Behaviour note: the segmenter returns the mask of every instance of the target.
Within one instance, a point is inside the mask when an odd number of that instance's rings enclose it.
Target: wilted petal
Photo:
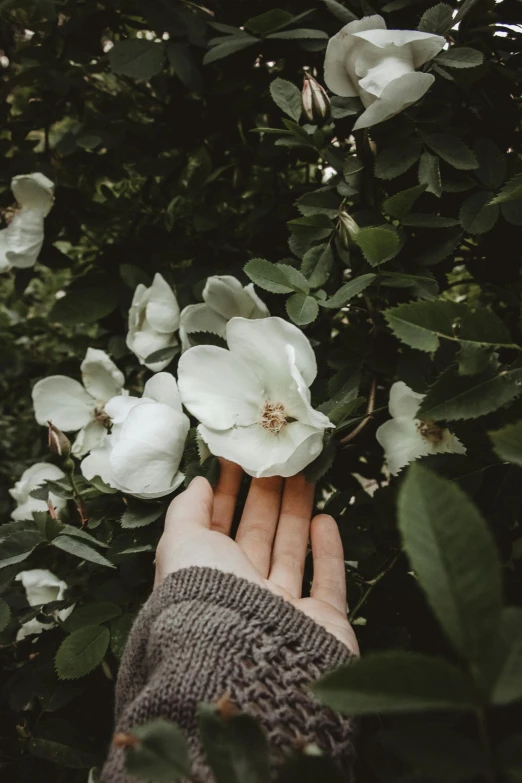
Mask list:
[[[88,348],[85,358],[81,365],[81,370],[83,383],[86,389],[95,400],[104,403],[114,396],[119,394],[123,388],[125,381],[124,375],[110,358],[104,351],[92,348]]]
[[[170,373],[160,372],[155,375],[146,382],[143,393],[143,397],[151,399],[169,406],[175,410],[182,412],[182,407],[180,395],[175,378]]]
[[[425,395],[415,392],[402,381],[397,381],[391,387],[389,397],[389,411],[392,417],[397,418],[415,418],[421,403]]]
[[[405,74],[387,85],[379,98],[366,109],[354,125],[353,130],[370,127],[394,116],[420,99],[427,91],[434,82],[434,77],[430,74],[413,72]]]
[[[267,384],[271,385],[279,382],[278,375],[288,378],[288,370],[286,346],[291,345],[295,351],[295,363],[305,382],[309,387],[315,378],[317,371],[315,355],[308,339],[300,329],[279,317],[270,317],[265,319],[253,320],[242,318],[233,318],[227,325],[227,341],[230,351],[236,356],[241,357],[253,372]]]
[[[54,183],[40,172],[27,175],[19,175],[13,178],[11,185],[12,191],[17,201],[22,208],[34,210],[40,212],[44,218],[49,212],[53,204],[54,188]]]
[[[49,480],[57,481],[65,477],[65,473],[58,467],[50,463],[36,463],[25,471],[15,485],[9,492],[17,503],[17,507],[12,513],[12,518],[16,520],[32,519],[33,511],[48,511],[48,506],[44,500],[39,500],[30,496],[32,491]],[[64,509],[67,503],[65,499],[50,493],[49,500],[58,511]]]
[[[178,329],[180,313],[178,302],[172,289],[160,273],[156,273],[152,285],[149,289],[148,294],[148,302],[146,308],[146,318],[154,330],[161,333],[170,334]]]
[[[205,303],[199,303],[201,304],[189,305],[182,310],[180,318],[180,328],[179,332],[183,351],[185,351],[192,346],[190,339],[190,334],[194,332],[210,332],[224,338],[227,320],[213,310],[210,306]]]
[[[123,422],[118,441],[111,451],[109,459],[113,474],[117,482],[133,494],[162,496],[171,492],[175,482],[189,428],[188,417],[161,403],[149,403],[134,407]]]
[[[238,427],[225,432],[210,429],[200,424],[198,431],[212,453],[239,464],[248,475],[256,477],[282,476],[287,477],[297,474],[321,453],[323,441],[323,432],[298,422],[293,422],[283,427],[278,433],[272,432],[257,424],[246,427]]]
[[[178,369],[178,382],[181,399],[186,408],[202,423],[217,430],[226,430],[235,425],[250,425],[259,419],[261,405],[265,399],[263,389],[258,379],[242,359],[225,349],[213,346],[196,346],[184,353],[180,359]],[[246,323],[262,323],[249,321],[245,319],[233,319],[230,324],[237,320]]]
[[[93,449],[101,447],[108,436],[108,431],[101,421],[92,420],[84,427],[80,429],[72,446],[72,451],[73,455],[80,457],[86,454]]]
[[[353,36],[357,33],[367,30],[387,29],[383,18],[377,14],[348,23],[338,33],[329,40],[326,52],[324,66],[324,77],[326,85],[334,94],[344,97],[356,97],[359,93],[350,62],[364,43]]]
[[[66,431],[72,431],[80,429],[91,421],[93,415],[94,401],[79,382],[66,376],[57,375],[43,379],[35,384],[32,391],[32,396],[36,419],[39,424],[46,425],[49,420],[60,429]]]

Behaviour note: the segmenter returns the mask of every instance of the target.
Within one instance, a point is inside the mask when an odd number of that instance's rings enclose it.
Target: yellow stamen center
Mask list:
[[[261,410],[261,416],[259,423],[265,428],[272,432],[277,433],[287,424],[287,417],[284,406],[282,403],[274,401],[266,401]]]

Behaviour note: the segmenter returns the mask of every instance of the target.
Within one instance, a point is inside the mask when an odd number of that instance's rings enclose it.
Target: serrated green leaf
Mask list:
[[[109,644],[110,633],[107,627],[92,625],[77,629],[63,641],[56,654],[55,665],[58,677],[63,680],[80,678],[88,674],[102,662]]]
[[[300,326],[306,325],[313,322],[317,317],[319,310],[318,302],[315,298],[304,293],[295,293],[286,301],[286,311],[291,320],[296,324]]]
[[[433,193],[435,196],[440,197],[442,193],[442,186],[439,161],[438,157],[425,151],[420,158],[419,165],[418,177],[420,184],[425,186],[427,192]]]
[[[332,437],[324,446],[318,457],[305,467],[303,474],[308,483],[315,484],[328,473],[334,463],[337,451],[337,442]]]
[[[439,476],[419,465],[413,464],[410,468],[400,491],[398,506],[398,522],[404,548],[418,581],[425,593],[431,608],[451,643],[460,654],[480,668],[498,630],[502,604],[502,585],[501,564],[493,538],[486,523],[475,506],[457,484]]]
[[[163,43],[136,38],[122,41],[116,41],[109,53],[109,62],[114,73],[138,79],[148,80],[162,71],[165,58],[165,52]]]
[[[326,7],[330,12],[334,16],[338,19],[345,24],[352,21],[356,21],[357,17],[343,5],[335,0],[323,0]]]
[[[481,64],[484,59],[484,55],[479,51],[470,47],[453,46],[442,52],[435,58],[434,62],[442,65],[446,67],[459,69],[475,67]]]
[[[346,715],[360,715],[378,713],[394,713],[432,710],[467,711],[474,709],[475,699],[471,684],[463,673],[442,659],[416,653],[400,652],[369,653],[358,661],[343,666],[319,680],[312,688],[322,702]]]
[[[420,158],[422,151],[422,143],[417,137],[410,137],[384,148],[377,156],[375,166],[375,176],[381,179],[390,180],[406,172]]]
[[[298,199],[295,203],[302,215],[307,216],[321,213],[333,218],[337,216],[339,210],[340,198],[335,189],[330,187],[326,187],[306,193]]]
[[[449,5],[445,3],[440,3],[424,12],[418,26],[418,30],[422,32],[440,34],[445,34],[451,29],[453,22],[453,8]]]
[[[291,22],[294,17],[289,12],[279,8],[275,8],[260,14],[247,20],[244,25],[246,29],[255,34],[260,35],[264,35],[282,27]]]
[[[333,230],[333,224],[326,214],[316,214],[298,218],[288,221],[287,225],[292,232],[300,239],[310,242],[323,240],[329,237]]]
[[[380,274],[379,281],[381,286],[395,288],[409,288],[416,297],[422,299],[430,299],[437,295],[438,291],[438,284],[436,279],[430,274],[422,275],[414,275],[403,273],[394,273],[386,271]]]
[[[118,299],[116,293],[108,288],[93,289],[71,290],[65,296],[55,302],[49,317],[51,321],[56,321],[68,326],[79,324],[93,323],[110,314],[118,306]]]
[[[166,510],[166,505],[153,505],[142,503],[132,502],[127,508],[121,518],[120,523],[123,528],[128,529],[144,527],[156,521]]]
[[[310,290],[310,286],[307,280],[301,272],[291,265],[283,263],[277,263],[276,265],[283,273],[288,284],[292,290],[304,294],[308,294]]]
[[[489,435],[493,443],[495,453],[503,460],[522,466],[522,422],[518,422],[509,424],[499,430],[490,432]]]
[[[497,196],[490,201],[490,204],[501,204],[515,200],[522,199],[522,173],[513,177],[502,189]]]
[[[64,627],[70,633],[83,627],[94,625],[100,625],[105,622],[121,615],[121,609],[116,604],[109,602],[98,602],[87,604],[79,608],[75,608],[71,615],[64,621]]]
[[[454,136],[447,134],[433,134],[424,136],[425,143],[440,157],[453,167],[460,170],[472,170],[478,168],[478,162],[474,154],[468,146],[460,139]]]
[[[295,121],[298,122],[302,112],[301,92],[294,84],[284,79],[276,78],[270,85],[270,93],[272,98],[278,107]]]
[[[343,307],[353,298],[359,294],[369,286],[376,278],[375,274],[370,273],[358,277],[346,283],[328,300],[320,303],[322,307],[337,309]]]
[[[490,190],[498,188],[504,181],[506,174],[506,160],[505,156],[491,140],[486,138],[478,138],[474,144],[473,149],[479,163],[479,167],[473,172],[484,187]]]
[[[277,39],[290,40],[301,39],[328,40],[328,34],[321,30],[306,28],[295,28],[297,29],[287,30],[267,35],[267,39]]]
[[[422,403],[418,413],[422,417],[431,420],[443,420],[452,421],[478,418],[498,409],[509,403],[522,393],[522,369],[506,371],[494,376],[491,372],[482,375],[470,376],[459,375],[456,369],[450,368],[444,372],[430,388]]]
[[[359,98],[350,98],[335,96],[331,96],[330,100],[331,102],[331,115],[333,119],[341,119],[347,116],[352,116],[359,113],[362,109],[362,105]]]
[[[259,39],[245,34],[240,35],[231,35],[227,37],[223,37],[222,42],[212,47],[205,55],[203,59],[203,65],[208,65],[216,61],[224,58],[239,51],[241,51],[252,46],[256,43],[259,43]]]
[[[104,548],[108,548],[108,544],[99,540],[82,529],[63,523],[60,526],[60,533],[69,536],[82,539],[91,545]]]
[[[0,632],[2,632],[7,626],[10,620],[11,615],[11,611],[9,606],[4,600],[0,598]]]
[[[492,362],[493,353],[491,348],[473,344],[463,341],[457,356],[458,360],[458,371],[460,375],[475,375],[486,371],[491,366]]]
[[[494,226],[499,216],[499,208],[497,204],[491,204],[491,193],[485,191],[472,194],[463,203],[459,215],[461,224],[466,231],[473,234],[481,234],[490,231]]]
[[[245,714],[236,714],[223,719],[214,705],[200,704],[198,708],[198,720],[201,738],[207,760],[217,783],[267,783],[270,779],[270,768],[268,752],[268,741],[260,725],[252,716]]]
[[[130,774],[146,781],[157,781],[157,783],[171,783],[176,780],[188,779],[191,775],[188,744],[181,730],[176,724],[162,718],[158,718],[143,725],[131,728],[129,734],[139,738],[141,742],[127,749],[125,757],[125,767]]]
[[[411,210],[414,204],[417,200],[427,188],[427,184],[421,184],[395,194],[384,201],[383,208],[386,213],[398,219],[405,217]]]
[[[84,560],[115,569],[115,565],[97,551],[90,546],[77,539],[67,535],[60,535],[51,541],[51,545],[69,554]]]
[[[287,277],[284,272],[279,266],[261,258],[257,258],[249,261],[244,267],[244,271],[247,275],[255,284],[268,291],[274,293],[290,293],[294,290],[288,283]]]
[[[439,228],[452,227],[458,225],[459,221],[454,218],[445,217],[433,214],[415,213],[411,213],[404,217],[403,217],[401,221],[404,226],[426,228]]]
[[[47,540],[40,531],[36,523],[32,519],[2,524],[0,527],[0,569],[22,562],[29,557],[29,556],[39,544],[43,543]]]
[[[174,346],[158,349],[150,354],[145,358],[145,362],[148,364],[167,361],[170,363],[177,354],[180,353],[180,348],[179,344]]]
[[[334,257],[331,245],[328,243],[315,246],[306,252],[302,260],[301,268],[301,272],[307,280],[310,288],[317,288],[323,285],[328,281],[334,262]]]
[[[462,233],[461,228],[447,231],[441,230],[437,233],[438,241],[431,242],[427,248],[417,256],[417,262],[423,266],[432,266],[442,261],[452,254],[460,244],[462,237]]]
[[[400,238],[396,231],[390,226],[363,227],[353,236],[353,240],[362,251],[367,262],[372,266],[376,266],[387,261],[396,256],[400,248]]]

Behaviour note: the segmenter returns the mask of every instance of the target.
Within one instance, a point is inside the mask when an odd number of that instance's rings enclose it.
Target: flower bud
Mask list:
[[[302,92],[302,108],[304,116],[311,124],[322,125],[330,118],[331,110],[330,100],[325,90],[314,77],[307,73],[305,76]]]
[[[48,445],[50,450],[53,455],[65,458],[69,457],[71,450],[71,443],[66,435],[49,421],[48,422]]]
[[[359,227],[353,218],[348,213],[343,210],[339,211],[339,230],[340,238],[345,247],[348,248],[359,231]]]

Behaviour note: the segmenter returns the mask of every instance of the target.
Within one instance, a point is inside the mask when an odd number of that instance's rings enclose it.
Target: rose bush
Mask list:
[[[0,473],[0,771],[12,783],[94,783],[111,736],[114,683],[127,633],[152,587],[154,554],[169,500],[198,474],[216,482],[219,456],[237,460],[250,476],[304,473],[316,486],[316,505],[336,518],[344,541],[350,614],[363,654],[360,662],[316,685],[318,697],[335,709],[362,715],[356,778],[365,783],[515,781],[520,767],[520,705],[522,388],[519,249],[522,219],[520,7],[511,0],[397,1],[374,7],[350,0],[275,6],[264,1],[192,3],[25,0],[0,6],[2,102],[2,224],[0,228]],[[258,771],[264,746],[226,731],[218,733],[204,732],[213,759],[227,757]],[[298,747],[281,779],[339,782],[339,772],[313,749]],[[163,760],[147,755],[146,779],[155,780]],[[245,476],[236,523],[249,481]]]

